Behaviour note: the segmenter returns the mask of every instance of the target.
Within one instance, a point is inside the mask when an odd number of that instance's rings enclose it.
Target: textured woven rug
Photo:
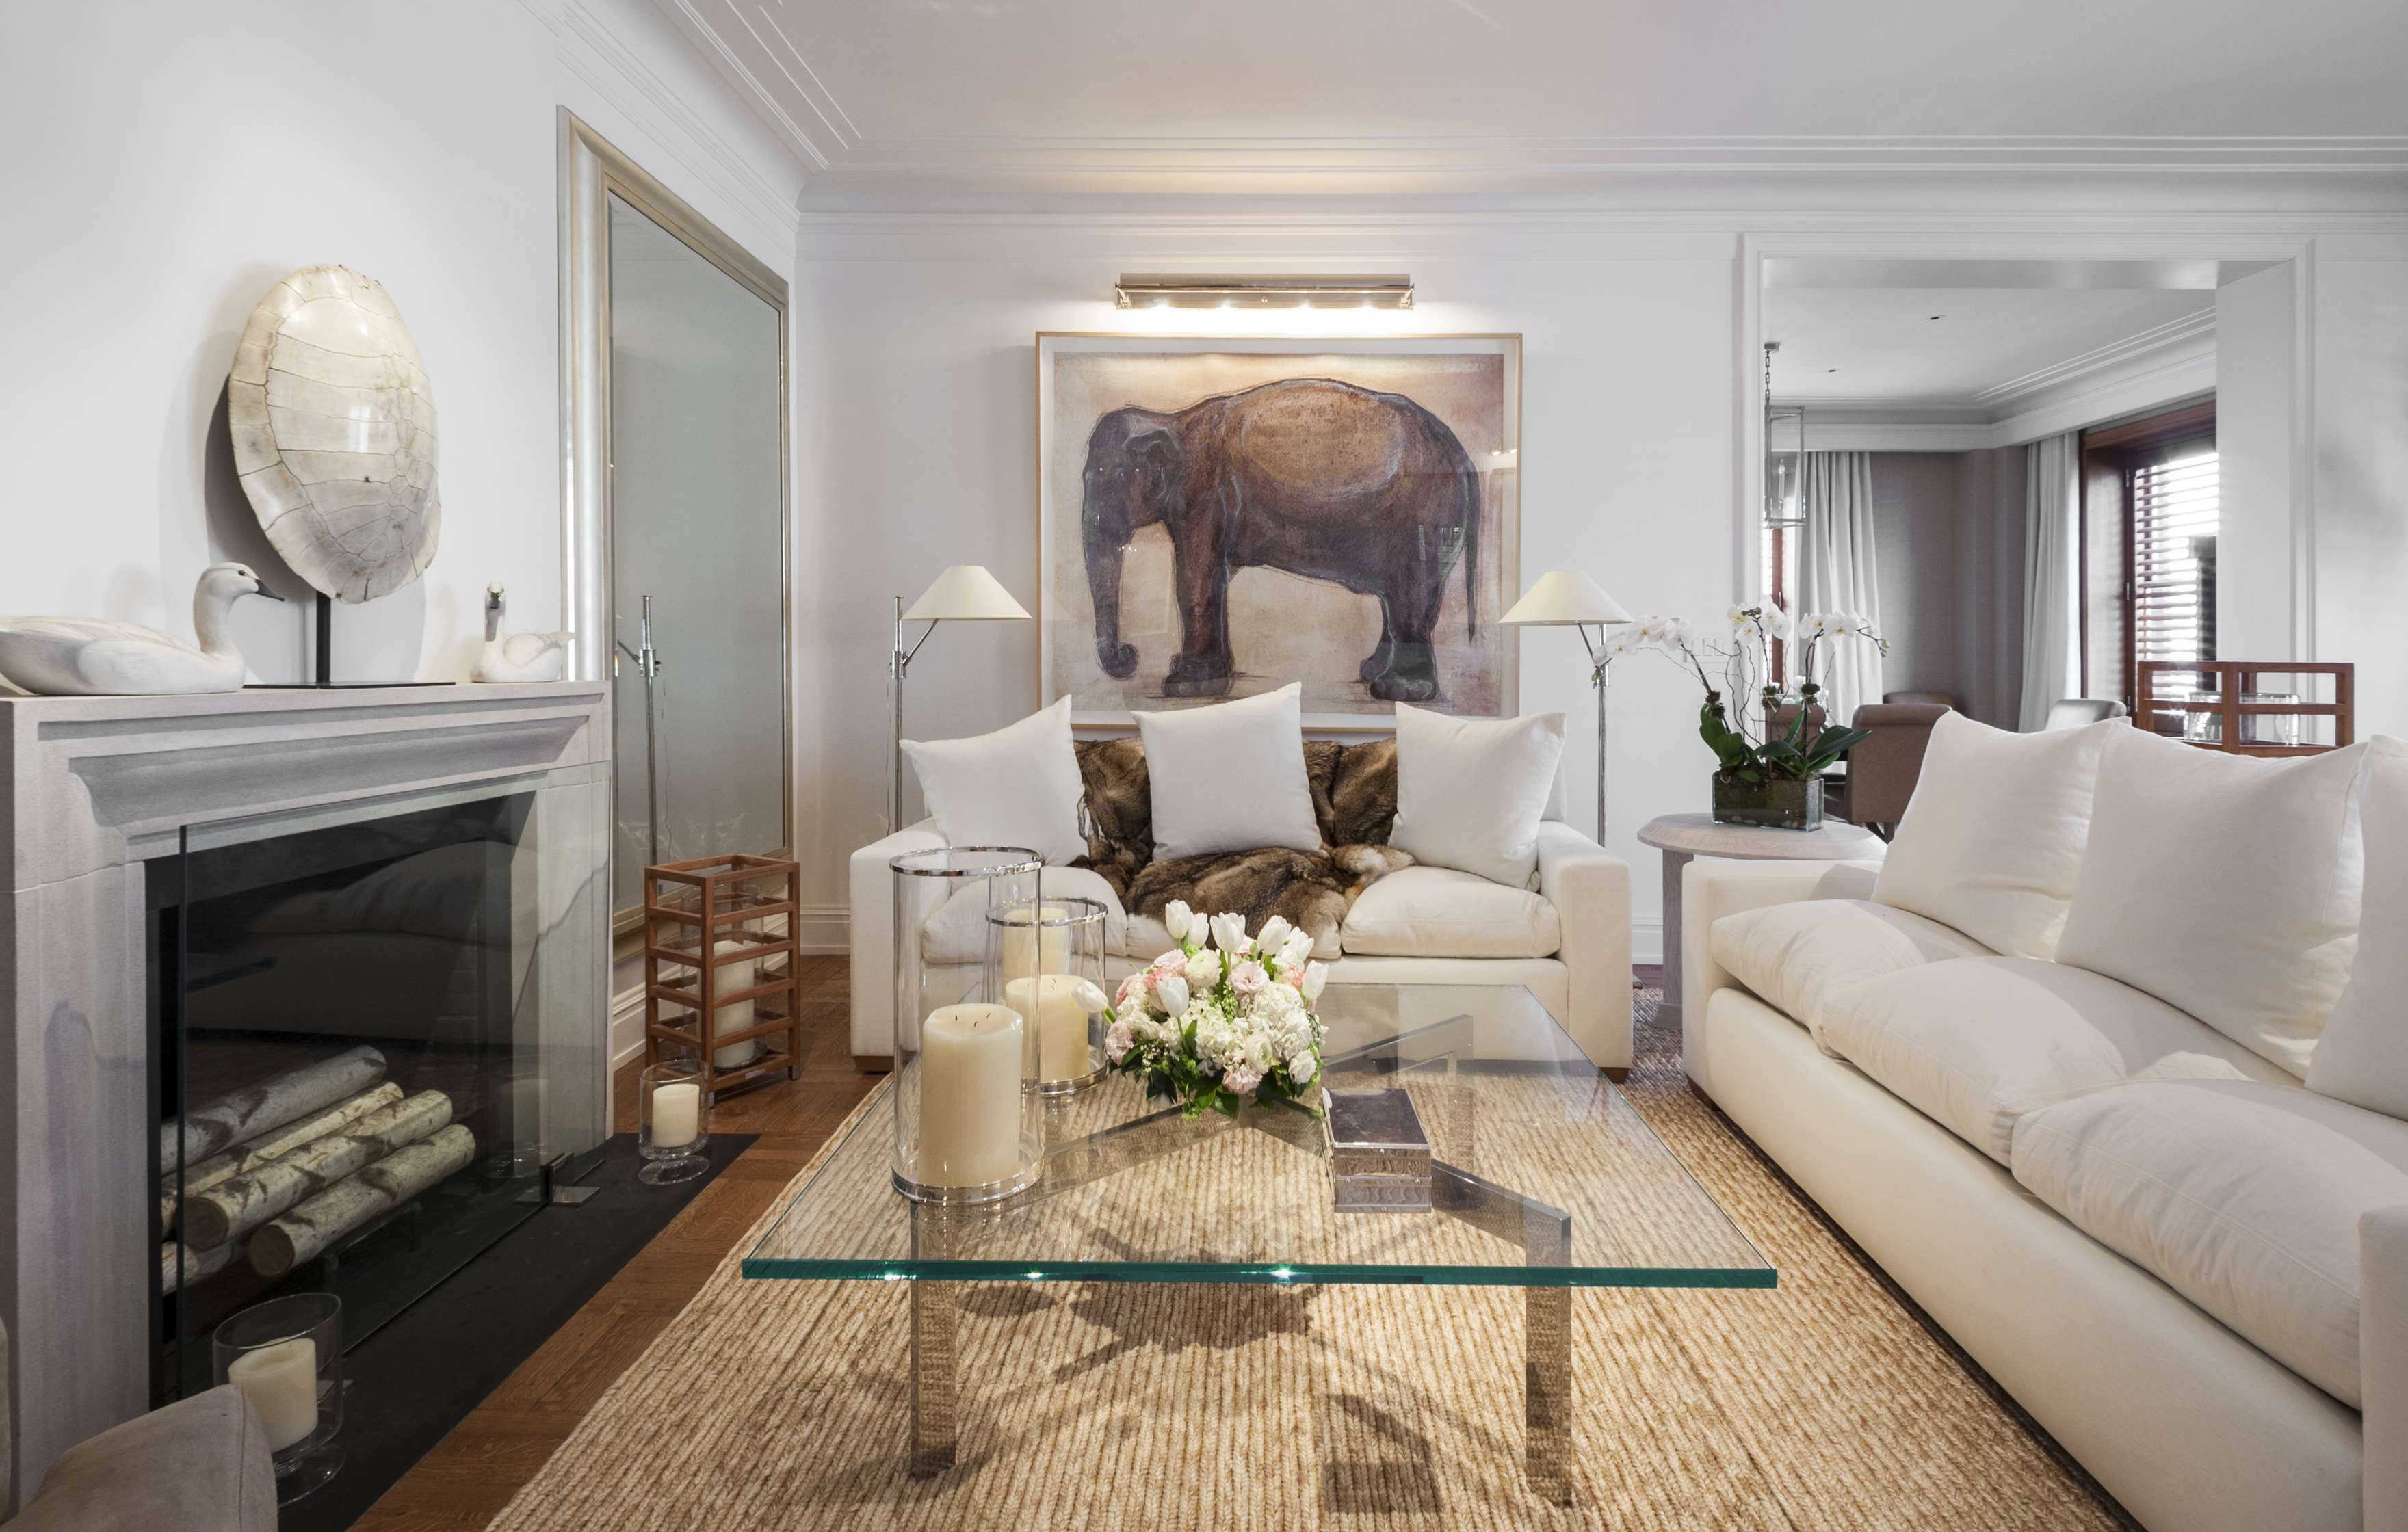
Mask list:
[[[1545,1506],[1522,1482],[1521,1294],[1513,1289],[1297,1288],[1072,1284],[966,1289],[959,1466],[922,1481],[906,1475],[905,1292],[894,1284],[742,1281],[737,1265],[754,1230],[493,1525],[498,1528],[1113,1527],[1413,1528],[1461,1526],[1806,1529],[2105,1529],[2134,1525],[1682,1080],[1676,1035],[1653,1024],[1656,994],[1640,994],[1641,1057],[1626,1093],[1779,1269],[1776,1291],[1589,1290],[1574,1296],[1575,1505]]]

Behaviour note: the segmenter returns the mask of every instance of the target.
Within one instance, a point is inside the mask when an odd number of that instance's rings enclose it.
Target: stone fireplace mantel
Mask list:
[[[144,860],[177,852],[183,828],[322,806],[353,805],[609,761],[609,684],[599,682],[242,693],[175,697],[0,698],[0,841],[10,874],[0,909],[0,971],[14,1014],[0,1044],[0,1314],[11,1335],[17,1494],[27,1497],[64,1449],[149,1407],[149,1274],[158,1267],[155,1230],[147,1223],[156,1122],[149,1093]]]

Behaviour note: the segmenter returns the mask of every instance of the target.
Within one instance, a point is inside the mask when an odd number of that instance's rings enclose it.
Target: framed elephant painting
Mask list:
[[[1516,708],[1515,647],[1497,621],[1518,590],[1520,336],[1506,335],[1344,338],[1173,337],[1048,333],[1038,335],[1040,705],[1069,695],[1080,725],[1129,724],[1132,711],[1203,705],[1301,682],[1308,727],[1379,727],[1399,700],[1471,717],[1511,714]]]

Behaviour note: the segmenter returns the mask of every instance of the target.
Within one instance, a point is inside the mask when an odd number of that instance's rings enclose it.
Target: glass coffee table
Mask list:
[[[1774,1287],[1777,1274],[1666,1145],[1526,990],[1516,987],[1332,985],[1324,994],[1325,1083],[1340,1105],[1327,1123],[1285,1107],[1188,1120],[1120,1075],[1049,1108],[1046,1153],[1039,1183],[1004,1204],[968,1210],[917,1204],[894,1189],[891,1091],[855,1121],[741,1265],[750,1279],[910,1281],[911,1468],[929,1474],[953,1466],[957,1425],[955,1283],[1060,1281],[1502,1285],[1526,1289],[1526,1469],[1534,1491],[1557,1503],[1568,1499],[1571,1408],[1570,1295],[1576,1287]]]

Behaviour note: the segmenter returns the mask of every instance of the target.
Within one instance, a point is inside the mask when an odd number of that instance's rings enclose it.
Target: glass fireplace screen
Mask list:
[[[539,1209],[546,1164],[573,1176],[593,1164],[608,1133],[609,769],[591,766],[384,801],[186,827],[179,852],[146,864],[160,1251],[153,1394],[167,1400],[208,1386],[210,1332],[231,1313],[274,1295],[329,1290],[344,1298],[346,1344],[355,1344]]]

